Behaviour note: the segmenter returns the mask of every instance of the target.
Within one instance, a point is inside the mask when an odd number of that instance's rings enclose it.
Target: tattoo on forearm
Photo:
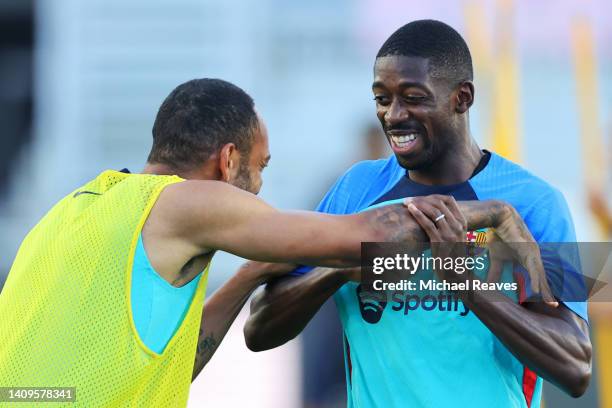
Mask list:
[[[380,227],[382,225],[386,234],[385,241],[390,242],[397,242],[409,240],[420,241],[426,241],[427,237],[418,224],[412,219],[407,210],[403,205],[388,205],[375,210],[371,221]]]
[[[473,201],[469,202],[459,202],[459,207],[466,219],[469,229],[476,229],[492,227],[496,227],[500,220],[500,217],[504,210],[504,206],[501,202],[495,201],[486,201],[478,202]]]
[[[408,241],[425,242],[429,240],[425,233],[403,205],[390,205],[378,208],[373,211],[369,221],[376,227],[380,229],[381,225],[384,232],[384,241],[389,242],[397,242]],[[485,202],[467,202],[459,203],[460,209],[463,213],[468,223],[468,227],[476,228],[496,227],[500,220],[500,214],[504,211],[504,206],[501,202],[493,201]]]
[[[499,217],[502,210],[502,206],[496,202],[489,202],[486,209],[483,223],[488,227],[492,227],[496,226],[497,222],[499,221]]]
[[[196,352],[196,363],[195,367],[197,371],[201,370],[201,369],[210,359],[214,353],[218,345],[218,341],[214,338],[214,333],[210,333],[207,337],[203,338],[204,333],[203,329],[200,329],[197,347]]]

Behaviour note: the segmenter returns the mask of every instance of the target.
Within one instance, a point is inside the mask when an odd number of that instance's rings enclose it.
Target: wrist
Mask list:
[[[255,263],[251,262],[247,262],[241,266],[238,270],[236,274],[247,282],[251,282],[255,285],[259,286],[269,280],[271,276],[267,271],[264,264]]]
[[[254,261],[249,261],[242,265],[239,271],[245,278],[257,281],[260,285],[269,281],[275,278],[278,278],[287,274],[294,270],[298,266],[293,264],[281,263],[260,262]]]
[[[342,285],[351,282],[361,283],[362,279],[362,267],[352,267],[348,268],[337,269],[330,271],[334,274],[334,278],[338,285]]]
[[[499,200],[490,200],[493,210],[493,227],[498,228],[502,226],[506,222],[513,217],[514,209],[511,205],[503,201]]]
[[[351,275],[352,277],[351,270],[349,269],[343,268],[341,269],[330,269],[329,273],[333,275],[334,280],[341,284],[347,283],[347,282],[351,281]]]

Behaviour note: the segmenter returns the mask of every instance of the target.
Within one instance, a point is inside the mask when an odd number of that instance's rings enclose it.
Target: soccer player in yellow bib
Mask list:
[[[338,216],[307,212],[280,212],[256,197],[262,183],[261,174],[270,159],[266,127],[254,108],[253,100],[241,89],[223,80],[199,79],[180,85],[166,98],[159,111],[153,129],[153,146],[146,166],[140,174],[107,170],[58,202],[27,235],[21,245],[0,298],[0,387],[75,387],[77,407],[185,407],[191,381],[209,359],[252,290],[279,272],[243,268],[213,296],[202,319],[205,289],[210,260],[217,249],[258,261],[291,262],[329,266],[356,266],[359,262],[361,241],[424,241],[425,235],[404,205],[392,205],[355,215]],[[471,226],[488,224],[508,209],[498,201],[459,205]],[[517,239],[528,230],[519,224],[507,238]]]

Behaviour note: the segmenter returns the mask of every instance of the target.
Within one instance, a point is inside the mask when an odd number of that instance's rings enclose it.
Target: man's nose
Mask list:
[[[393,127],[398,124],[404,122],[409,119],[410,114],[408,109],[397,99],[394,99],[391,103],[385,115],[385,120],[388,126],[389,127]]]

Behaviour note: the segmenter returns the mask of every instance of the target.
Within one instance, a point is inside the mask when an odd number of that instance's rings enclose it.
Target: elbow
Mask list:
[[[245,343],[248,349],[254,352],[260,352],[275,348],[281,344],[274,344],[273,336],[271,332],[270,323],[269,319],[266,318],[266,306],[261,306],[261,310],[251,310],[251,314],[247,320],[243,329]]]
[[[252,314],[247,321],[244,327],[243,332],[247,348],[254,352],[259,352],[269,350],[280,346],[296,337],[298,333],[278,333],[275,327],[276,323],[267,319],[263,323],[257,314]]]
[[[285,339],[277,333],[279,322],[275,319],[278,315],[277,310],[283,307],[274,303],[274,298],[266,289],[257,294],[251,302],[250,315],[245,324],[243,330],[246,347],[253,352],[260,352],[275,348],[289,341],[291,339]]]
[[[578,398],[582,396],[586,391],[590,382],[591,377],[591,373],[589,372],[586,376],[582,377],[579,384],[573,391],[570,395],[574,398]]]
[[[592,364],[591,364],[592,348],[590,342],[581,347],[581,354],[580,358],[577,358],[575,362],[569,366],[571,372],[568,376],[568,380],[565,387],[565,391],[573,398],[579,398],[585,393],[588,388],[592,374]]]
[[[591,376],[591,370],[589,365],[588,370],[584,370],[577,375],[575,375],[572,381],[567,390],[569,395],[574,398],[579,398],[585,393],[588,388],[590,382]]]
[[[270,348],[266,346],[262,340],[261,329],[255,320],[252,315],[247,321],[244,327],[243,331],[246,345],[248,349],[254,352],[258,352],[266,350]]]
[[[243,331],[246,345],[248,349],[254,352],[259,352],[272,349],[282,345],[292,339],[286,339],[284,340],[276,337],[270,333],[269,329],[251,320],[251,317],[245,325]]]
[[[262,315],[266,314],[266,306],[265,292],[263,291],[255,295],[250,306],[250,314],[244,326],[243,331],[246,346],[250,350],[254,352],[264,351],[271,348],[266,343],[266,328],[265,319]]]

